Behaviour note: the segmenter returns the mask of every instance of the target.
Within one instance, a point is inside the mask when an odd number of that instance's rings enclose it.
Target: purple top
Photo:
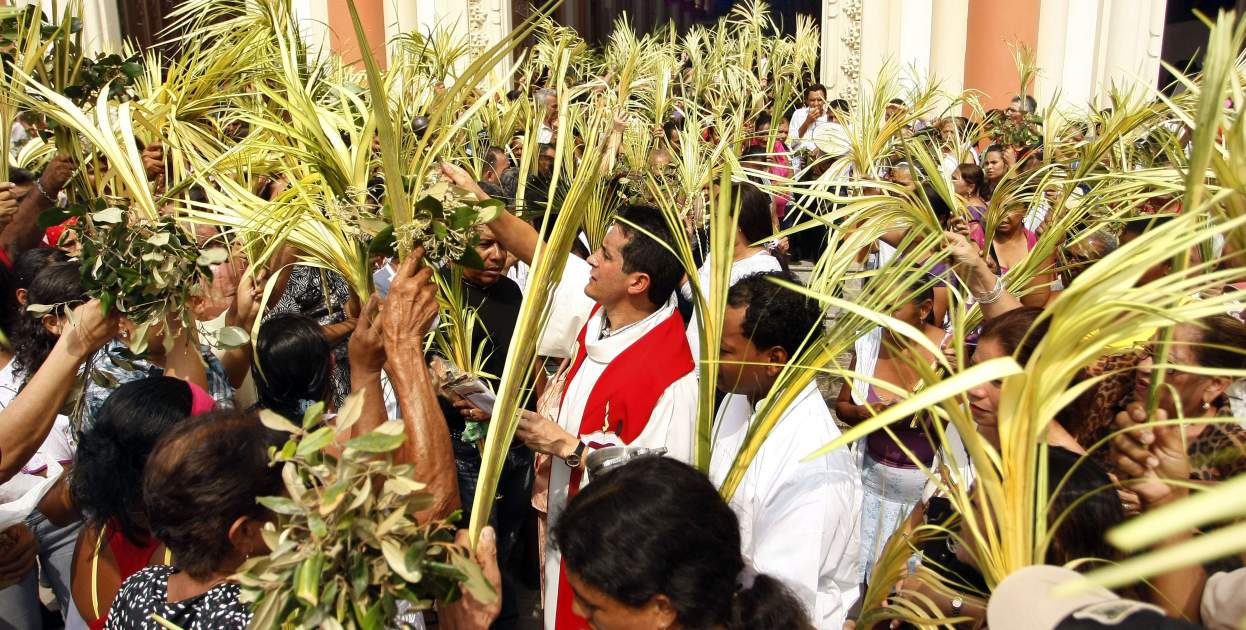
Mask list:
[[[934,460],[935,450],[924,430],[919,427],[910,427],[904,422],[892,425],[891,429],[900,443],[898,443],[885,431],[879,430],[870,434],[866,441],[867,450],[871,458],[887,466],[898,468],[917,469],[917,465],[911,461],[900,446],[902,444],[919,459],[923,466],[931,466]],[[879,403],[880,399],[872,385],[868,388],[867,401],[871,404]]]

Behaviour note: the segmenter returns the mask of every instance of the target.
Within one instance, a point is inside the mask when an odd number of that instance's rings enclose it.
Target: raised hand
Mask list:
[[[400,352],[412,350],[421,351],[424,338],[438,314],[437,288],[432,278],[433,270],[420,264],[424,256],[424,247],[417,247],[401,265],[392,281],[386,302],[383,328],[385,349],[391,357]]]
[[[1136,402],[1128,405],[1125,411],[1118,413],[1115,419],[1115,427],[1123,431],[1111,439],[1111,461],[1122,478],[1122,484],[1137,495],[1142,507],[1152,507],[1184,496],[1189,492],[1184,488],[1168,482],[1173,481],[1189,481],[1191,472],[1189,459],[1182,437],[1182,425],[1158,425],[1144,426],[1149,420],[1145,406]],[[1168,419],[1165,410],[1156,409],[1153,420],[1162,423]]]
[[[72,310],[70,327],[62,337],[68,345],[68,350],[82,361],[110,341],[118,334],[119,315],[115,310],[105,316],[102,303],[97,299],[93,299]]]
[[[17,524],[0,533],[0,588],[11,585],[19,581],[35,567],[38,548],[38,542],[31,530],[24,524]]]
[[[498,595],[491,604],[482,604],[466,591],[460,600],[438,611],[440,626],[447,630],[484,630],[490,627],[501,611],[501,580],[500,571],[497,560],[496,534],[492,527],[486,526],[482,531],[472,559],[480,566],[486,578],[493,586]],[[465,548],[469,548],[469,538],[468,533],[466,529],[458,531],[455,543]]]
[[[41,192],[45,193],[50,198],[63,189],[73,175],[76,168],[76,164],[72,157],[66,154],[57,154],[50,162],[44,171],[38,183],[42,188]],[[54,199],[50,199],[49,202],[54,201]]]
[[[14,185],[9,182],[0,182],[0,230],[2,230],[12,222],[17,212],[19,204],[13,190]]]
[[[371,374],[379,374],[383,368],[386,360],[384,329],[384,315],[382,311],[383,300],[375,293],[362,310],[355,330],[348,344],[349,360],[353,370],[359,370]]]

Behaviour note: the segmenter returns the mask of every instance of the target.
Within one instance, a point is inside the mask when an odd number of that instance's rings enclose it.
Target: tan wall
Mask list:
[[[346,61],[357,63],[363,61],[348,5],[346,0],[330,0],[327,4],[328,12],[329,38],[332,49],[340,53]],[[384,65],[386,58],[385,48],[386,36],[384,0],[355,0],[355,4],[372,53]]]
[[[1017,93],[1020,86],[1010,44],[1023,43],[1037,51],[1039,23],[1040,0],[969,0],[969,7],[964,78],[965,88],[982,91],[982,105],[987,109],[1008,107],[1011,97]]]

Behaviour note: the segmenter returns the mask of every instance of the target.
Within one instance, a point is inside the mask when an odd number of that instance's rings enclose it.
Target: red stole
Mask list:
[[[611,360],[591,390],[577,434],[578,437],[600,432],[614,433],[627,445],[642,434],[657,402],[671,385],[694,370],[695,364],[688,345],[684,324],[676,310],[662,322]],[[564,563],[560,570],[558,602],[555,624],[556,630],[579,630],[588,628],[587,620],[572,612],[574,593],[569,586]],[[586,339],[587,323],[579,332],[576,356],[564,382],[569,386],[587,357]],[[577,494],[582,478],[582,467],[572,471],[567,496],[568,503]],[[590,319],[601,308],[594,306]]]

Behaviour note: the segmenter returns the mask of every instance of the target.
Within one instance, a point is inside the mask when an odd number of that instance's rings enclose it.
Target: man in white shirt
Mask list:
[[[557,91],[551,88],[544,88],[536,92],[534,99],[535,110],[542,115],[541,123],[539,128],[537,138],[539,144],[554,144],[557,134],[559,107]]]
[[[805,107],[796,110],[793,114],[789,127],[789,135],[787,139],[787,146],[793,150],[804,148],[811,146],[813,134],[817,127],[830,121],[830,117],[826,107],[827,92],[824,86],[820,84],[814,84],[806,89],[804,96]]]
[[[538,485],[548,484],[548,520],[555,523],[566,503],[586,481],[584,459],[592,449],[623,445],[667,449],[667,455],[685,461],[691,460],[698,407],[698,381],[673,292],[683,277],[683,267],[665,243],[673,237],[659,209],[643,206],[624,206],[600,246],[587,260],[569,257],[538,345],[538,355],[567,359],[549,386],[562,392],[553,418],[525,412],[515,435],[536,452],[549,456],[538,472]],[[587,622],[573,613],[570,587],[562,575],[560,554],[547,548],[545,556],[545,627],[550,630],[576,630],[587,627]],[[533,226],[505,211],[489,225],[500,244],[524,263],[532,264],[539,236]],[[457,167],[446,166],[442,169],[456,184],[485,197],[471,177]]]
[[[841,449],[804,463],[802,458],[841,435],[815,382],[810,382],[787,407],[746,471],[730,502],[739,517],[744,555],[758,572],[778,576],[803,602],[818,629],[840,629],[858,596],[860,518],[863,496],[858,468],[847,449]],[[822,312],[814,302],[795,292],[772,283],[771,278],[793,279],[784,273],[767,273],[744,278],[730,289],[725,317],[718,386],[729,394],[721,403],[716,422],[709,478],[718,486],[725,480],[754,420],[754,416],[772,391],[778,376],[797,351],[809,331],[821,326]]]

